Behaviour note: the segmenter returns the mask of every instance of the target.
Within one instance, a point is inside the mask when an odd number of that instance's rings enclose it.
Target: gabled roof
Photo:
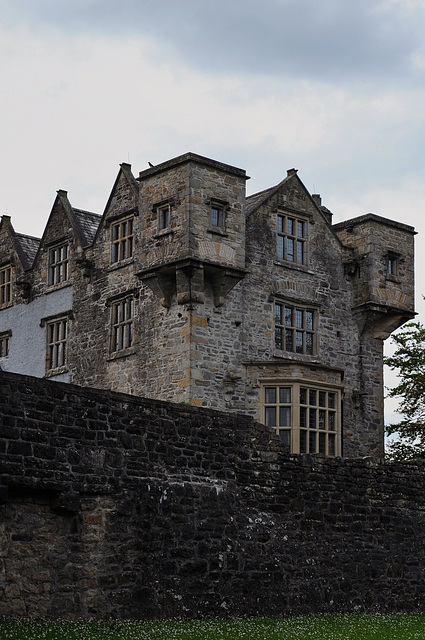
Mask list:
[[[40,243],[40,239],[35,237],[22,234],[16,232],[16,240],[19,244],[21,249],[21,253],[20,255],[23,266],[25,270],[30,268],[32,265],[38,249]]]
[[[131,166],[129,163],[121,163],[119,170],[105,207],[104,212],[98,225],[97,230],[93,239],[93,242],[95,242],[97,235],[101,233],[101,228],[103,227],[115,193],[118,185],[123,176],[129,186],[135,200],[136,206],[138,206],[139,190],[139,184],[134,177],[132,173]]]
[[[276,185],[267,189],[247,197],[245,209],[246,217],[249,217],[253,211],[257,209],[265,202],[276,193],[281,186],[287,179],[286,177],[283,181]]]
[[[87,246],[92,244],[94,240],[98,227],[102,217],[101,215],[86,211],[80,209],[72,208],[72,211],[78,226],[79,226],[81,232],[80,236],[84,239],[83,246]]]

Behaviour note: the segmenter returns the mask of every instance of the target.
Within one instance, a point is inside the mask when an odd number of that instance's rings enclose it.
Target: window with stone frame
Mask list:
[[[67,349],[68,327],[68,317],[59,317],[46,321],[46,341],[47,345],[46,354],[46,372],[50,372],[65,367],[67,363]]]
[[[219,202],[212,201],[210,211],[210,225],[212,229],[218,229],[224,231],[225,227],[226,211],[226,206]]]
[[[11,265],[7,265],[0,268],[0,308],[3,308],[12,305],[12,269]]]
[[[0,333],[0,358],[5,358],[9,357],[10,343],[11,331],[8,331]]]
[[[69,246],[68,242],[63,242],[63,243],[53,246],[48,249],[48,285],[55,285],[68,280],[69,276]]]
[[[111,263],[114,264],[129,258],[133,257],[134,239],[134,217],[133,216],[122,219],[111,224]]]
[[[300,265],[306,265],[308,253],[308,223],[307,219],[297,216],[282,214],[277,214],[277,259]]]
[[[135,301],[133,296],[127,296],[127,297],[116,300],[111,303],[111,324],[110,353],[116,353],[125,350],[133,346],[134,336]]]
[[[304,382],[279,383],[263,384],[262,391],[263,421],[268,426],[274,429],[282,441],[289,446],[292,453],[317,453],[329,456],[336,456],[341,455],[341,397],[340,390],[336,388],[328,388]]]
[[[387,276],[394,279],[398,277],[399,273],[399,265],[400,255],[390,250],[387,255]]]
[[[310,355],[314,355],[317,351],[317,310],[313,308],[284,302],[275,302],[275,348],[286,352]]]
[[[171,207],[169,203],[162,205],[157,207],[157,227],[159,232],[166,230],[170,227],[171,221]]]

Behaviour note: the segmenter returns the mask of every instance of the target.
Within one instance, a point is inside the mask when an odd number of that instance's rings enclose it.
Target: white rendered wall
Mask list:
[[[0,368],[5,371],[38,377],[43,377],[45,373],[46,347],[46,326],[40,327],[41,319],[72,310],[72,296],[71,285],[42,296],[28,304],[15,305],[0,311],[0,333],[11,330],[12,334],[10,338],[8,357],[0,359]],[[69,373],[65,373],[51,378],[65,382],[69,382]]]

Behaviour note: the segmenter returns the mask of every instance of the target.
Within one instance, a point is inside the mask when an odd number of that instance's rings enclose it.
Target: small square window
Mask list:
[[[210,221],[212,227],[220,228],[224,228],[224,208],[218,205],[213,204],[211,207],[211,217]]]
[[[170,205],[168,204],[158,207],[157,211],[158,219],[158,231],[162,231],[167,229],[170,227],[171,215]]]
[[[387,255],[387,275],[395,278],[398,277],[399,273],[399,255],[391,252],[390,251]]]

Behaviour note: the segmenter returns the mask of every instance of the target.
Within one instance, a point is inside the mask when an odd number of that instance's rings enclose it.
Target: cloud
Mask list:
[[[122,0],[118,3],[114,0],[22,0],[18,3],[2,0],[0,8],[10,7],[4,13],[7,20],[53,27],[64,31],[152,37],[161,42],[164,49],[193,67],[211,72],[236,73],[248,76],[263,74],[280,77],[313,78],[320,80],[337,80],[341,82],[374,80],[381,83],[396,78],[405,81],[407,77],[415,78],[423,73],[421,48],[425,14],[424,3],[407,0],[390,1],[386,0],[288,0],[214,0]]]

